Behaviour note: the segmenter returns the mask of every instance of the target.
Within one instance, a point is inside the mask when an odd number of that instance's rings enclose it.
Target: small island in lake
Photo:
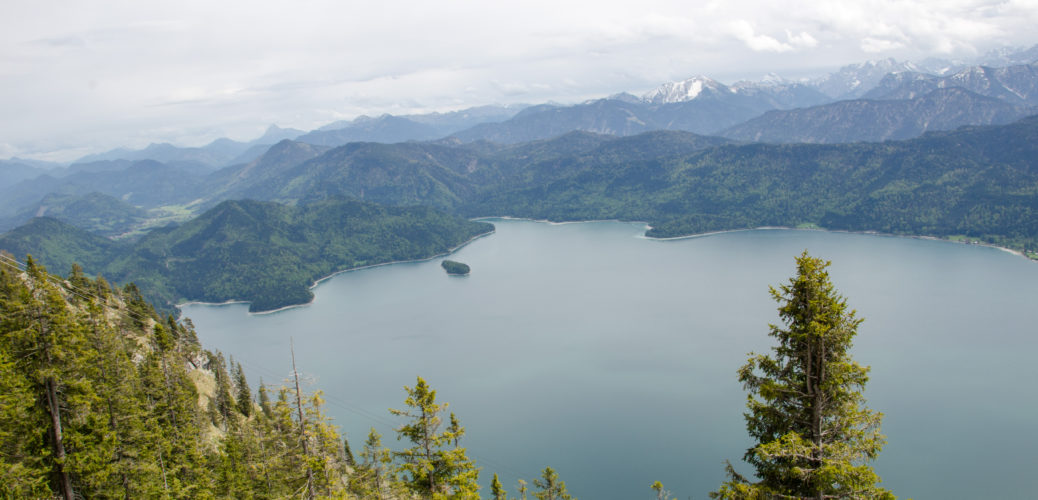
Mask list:
[[[445,260],[441,262],[441,266],[445,269],[448,275],[468,275],[470,272],[470,267],[466,264],[460,262],[449,260]]]

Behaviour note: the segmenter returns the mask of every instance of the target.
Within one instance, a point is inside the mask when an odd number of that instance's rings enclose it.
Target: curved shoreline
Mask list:
[[[316,280],[307,288],[312,291],[323,282],[341,274],[356,271],[395,264],[425,262],[451,254],[476,240],[496,233],[496,227],[489,231],[475,236],[441,253],[426,258],[386,262],[340,270]],[[208,306],[220,306],[240,304],[250,304],[250,301],[232,299],[224,302],[215,303],[200,301],[190,301],[174,305],[179,311],[183,306],[197,305]],[[257,311],[248,311],[248,315],[262,315],[271,314],[289,309],[308,306],[312,304],[316,298],[315,296],[305,303],[288,305],[273,310]]]

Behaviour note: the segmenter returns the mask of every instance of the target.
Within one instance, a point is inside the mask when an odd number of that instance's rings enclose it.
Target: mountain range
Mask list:
[[[464,218],[504,215],[554,220],[618,219],[648,221],[651,236],[671,237],[707,231],[765,226],[799,226],[963,238],[993,243],[1033,253],[1038,246],[1038,115],[1038,65],[1034,62],[1004,66],[907,65],[883,61],[845,68],[824,80],[791,82],[775,77],[727,85],[702,76],[663,85],[640,96],[624,93],[571,105],[546,104],[523,107],[485,107],[443,114],[363,117],[306,133],[273,127],[253,142],[218,140],[198,149],[155,144],[139,151],[117,150],[66,166],[14,159],[0,162],[0,232],[0,248],[62,268],[79,261],[89,273],[138,282],[149,298],[167,305],[180,300],[250,300],[258,311],[307,301],[312,280],[339,270],[390,260],[428,257],[490,229],[465,223]]]
[[[624,138],[576,131],[551,139],[513,145],[408,143],[354,143],[321,152],[300,142],[282,141],[252,168],[231,167],[217,174],[230,183],[191,194],[214,206],[191,221],[152,230],[135,242],[113,242],[51,218],[38,218],[0,237],[0,249],[31,254],[52,267],[80,261],[89,273],[101,273],[114,280],[136,280],[149,297],[166,304],[176,300],[252,300],[257,311],[306,301],[308,284],[322,275],[370,263],[430,256],[487,230],[465,224],[464,217],[504,215],[561,221],[595,219],[643,220],[651,224],[650,236],[669,237],[717,230],[772,226],[794,226],[966,238],[1033,252],[1038,246],[1038,115],[1006,125],[961,128],[951,132],[933,132],[905,141],[822,145],[741,143],[683,132],[655,131]],[[275,201],[219,201],[240,184],[257,197]]]

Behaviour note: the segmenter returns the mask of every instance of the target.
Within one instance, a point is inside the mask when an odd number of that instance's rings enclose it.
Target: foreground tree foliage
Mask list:
[[[885,440],[880,431],[881,414],[865,407],[862,392],[867,381],[869,369],[856,363],[848,353],[861,321],[834,288],[826,270],[830,263],[810,256],[805,251],[797,260],[797,274],[786,284],[770,291],[778,303],[783,326],[771,325],[769,335],[778,341],[771,355],[753,355],[739,371],[739,379],[750,393],[746,418],[748,432],[758,443],[746,452],[744,459],[754,467],[758,482],[752,483],[728,465],[729,480],[710,497],[725,499],[894,499],[890,492],[877,486],[881,479],[867,463],[876,458]]]
[[[392,414],[407,418],[408,422],[397,429],[398,439],[406,438],[413,446],[393,454],[402,461],[399,469],[409,490],[422,497],[461,499],[478,499],[478,470],[465,453],[465,449],[458,446],[458,442],[464,431],[454,414],[450,413],[450,425],[442,431],[443,420],[442,415],[448,405],[436,403],[436,394],[422,378],[418,376],[415,388],[405,387],[408,395],[405,401],[406,410],[389,409]]]
[[[380,434],[372,428],[357,461],[325,414],[321,393],[306,394],[294,387],[259,386],[255,403],[242,366],[220,354],[203,350],[190,321],[159,316],[133,284],[115,290],[102,278],[90,279],[76,265],[67,279],[52,276],[30,257],[23,266],[8,254],[0,253],[0,498],[160,498],[183,499],[234,498],[376,499],[380,500],[479,499],[478,469],[460,445],[466,429],[423,379],[407,390],[406,409],[390,411],[406,420],[396,432],[412,446],[396,453],[383,446]],[[569,498],[553,470],[542,487],[548,498]],[[506,498],[499,480],[491,491],[495,498]]]
[[[171,317],[161,318],[132,285],[115,291],[101,277],[91,281],[76,265],[66,281],[53,276],[29,257],[22,269],[10,255],[0,255],[0,498],[289,498],[308,486],[312,497],[345,497],[344,468],[339,437],[322,412],[320,394],[307,396],[299,407],[301,424],[286,396],[255,413],[241,368],[233,364],[231,377],[221,356],[203,351],[189,321],[177,322]],[[311,484],[306,484],[299,471],[307,467],[315,472]]]

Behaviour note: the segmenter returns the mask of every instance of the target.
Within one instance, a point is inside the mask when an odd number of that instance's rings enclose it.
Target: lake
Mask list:
[[[786,281],[794,274],[794,258],[804,250],[833,262],[829,272],[835,286],[864,320],[852,351],[854,359],[873,368],[865,396],[869,406],[884,413],[883,430],[889,442],[874,465],[887,487],[903,499],[1032,498],[1038,485],[1033,450],[1038,449],[1038,362],[1038,264],[995,248],[929,240],[816,231],[751,230],[664,241],[645,239],[643,224],[611,222],[559,224],[493,219],[497,233],[468,244],[450,257],[472,266],[470,277],[449,277],[436,260],[392,265],[344,273],[319,284],[313,304],[269,314],[249,315],[246,305],[184,306],[206,348],[220,350],[242,363],[251,383],[281,384],[291,374],[290,339],[310,390],[324,390],[327,408],[358,453],[370,426],[380,430],[385,445],[401,450],[392,428],[400,423],[386,409],[403,407],[404,389],[422,375],[468,430],[462,442],[481,469],[484,497],[495,472],[514,496],[517,478],[532,482],[548,464],[557,470],[571,494],[584,500],[655,498],[648,485],[658,479],[678,498],[703,499],[722,482],[725,459],[747,474],[751,469],[740,461],[749,443],[742,415],[746,396],[735,375],[750,351],[769,350],[768,324],[779,320],[767,287]]]

